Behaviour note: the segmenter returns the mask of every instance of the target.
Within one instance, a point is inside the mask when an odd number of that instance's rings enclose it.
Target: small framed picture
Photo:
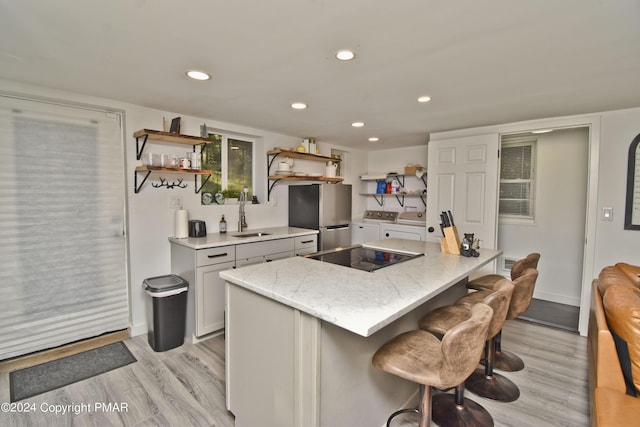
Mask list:
[[[172,133],[180,133],[180,127],[181,117],[177,117],[173,119],[172,119],[169,132]]]

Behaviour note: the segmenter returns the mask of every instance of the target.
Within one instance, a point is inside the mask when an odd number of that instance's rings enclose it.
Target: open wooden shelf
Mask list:
[[[308,153],[289,150],[275,149],[267,152],[267,156],[277,156],[279,155],[295,159],[317,161],[328,161],[339,162],[342,160],[336,158],[320,155]]]
[[[140,160],[146,144],[148,140],[150,140],[188,145],[193,146],[196,152],[195,146],[208,144],[212,142],[209,138],[179,134],[148,129],[142,129],[133,133],[136,143],[136,159]],[[151,172],[157,172],[173,174],[186,174],[195,176],[195,192],[198,193],[213,174],[213,171],[201,169],[188,169],[160,167],[143,165],[135,167],[134,176],[134,193],[139,192],[149,176]],[[140,184],[138,184],[138,173],[145,173],[145,174]],[[202,185],[198,186],[197,179],[197,175],[202,175]]]
[[[331,177],[333,178],[321,176],[320,177],[314,176],[296,176],[278,175],[268,176],[268,180],[284,180],[307,181],[314,181],[335,182],[333,183],[341,182],[345,179],[341,177]]]
[[[196,145],[207,144],[212,142],[209,138],[205,137],[192,136],[147,129],[142,129],[135,132],[133,135],[136,139],[144,137],[147,139],[189,145]]]
[[[136,172],[141,172],[150,171],[166,173],[184,174],[188,174],[213,175],[213,170],[195,169],[191,169],[173,168],[150,166],[145,165],[136,167]]]

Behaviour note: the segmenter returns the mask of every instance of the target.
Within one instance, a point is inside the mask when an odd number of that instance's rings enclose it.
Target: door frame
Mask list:
[[[597,192],[598,188],[601,121],[601,115],[578,115],[519,122],[440,133],[431,134],[431,140],[435,140],[494,133],[500,138],[502,134],[515,133],[554,128],[589,127],[589,146],[587,188],[587,198],[585,218],[585,235],[579,322],[578,329],[581,336],[587,336],[591,296],[591,285],[594,277],[596,231],[598,217]]]

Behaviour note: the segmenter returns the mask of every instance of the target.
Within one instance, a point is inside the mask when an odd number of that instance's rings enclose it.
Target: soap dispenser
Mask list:
[[[223,214],[222,217],[219,223],[219,232],[222,233],[226,233],[227,229],[227,224]]]

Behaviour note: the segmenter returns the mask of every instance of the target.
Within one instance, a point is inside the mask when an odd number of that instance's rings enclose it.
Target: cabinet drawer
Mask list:
[[[220,247],[205,249],[201,249],[196,251],[196,265],[201,266],[213,264],[217,264],[225,262],[235,261],[235,250],[234,246],[226,246],[224,247]]]
[[[301,256],[304,255],[317,252],[318,248],[317,247],[317,235],[309,235],[305,236],[299,236],[295,238],[295,255]]]
[[[311,247],[316,248],[317,246],[317,235],[313,234],[315,235],[311,235],[301,236],[295,237],[295,248],[296,250],[305,248],[309,248]]]
[[[283,252],[292,251],[294,250],[294,238],[286,238],[284,239],[280,239],[261,242],[242,244],[236,246],[236,258],[239,259],[250,258]]]

